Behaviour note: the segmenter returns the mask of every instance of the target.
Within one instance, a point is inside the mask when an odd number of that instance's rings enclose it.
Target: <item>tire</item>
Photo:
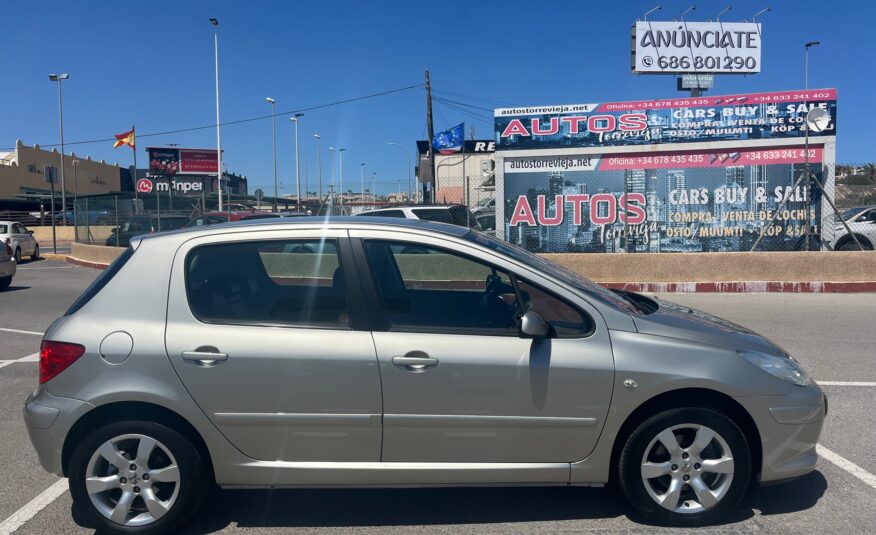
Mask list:
[[[34,246],[34,250],[32,255],[30,257],[32,261],[35,261],[40,259],[40,253],[39,246],[38,244]]]
[[[12,281],[12,277],[10,276],[8,277],[4,277],[0,278],[0,290],[4,290],[10,286]]]
[[[131,420],[109,424],[90,433],[77,445],[72,455],[68,471],[69,485],[75,508],[101,533],[146,535],[176,532],[190,517],[202,502],[210,486],[209,471],[197,448],[185,437],[173,429],[155,422]],[[156,443],[146,457],[148,470],[143,469],[139,448],[149,444],[149,438]],[[91,494],[85,480],[90,477],[103,477],[106,489],[102,490],[93,483]],[[127,496],[129,506],[118,508],[118,501]],[[124,469],[119,471],[116,465],[107,461],[109,456]],[[117,513],[116,522],[111,517],[113,511]],[[123,457],[115,456],[120,451]]]
[[[16,264],[21,264],[22,259],[21,256],[21,252],[20,248],[16,248],[14,252],[14,259]]]
[[[861,250],[858,246],[854,239],[850,238],[843,243],[837,250],[844,251],[857,251]],[[859,238],[864,251],[865,250],[872,250],[873,248],[865,239]]]
[[[752,465],[750,449],[744,434],[733,421],[721,413],[710,409],[690,407],[663,411],[646,420],[631,433],[619,457],[618,475],[622,490],[633,507],[650,521],[663,525],[685,527],[701,526],[714,523],[734,509],[750,487]],[[670,442],[669,431],[679,447],[673,456],[662,440]],[[696,438],[708,438],[707,430],[715,433],[701,451],[696,442]],[[731,470],[730,474],[713,472],[711,468],[724,471]],[[678,496],[671,493],[673,485],[678,489]],[[645,470],[652,476],[646,478]],[[661,496],[666,505],[660,503]]]

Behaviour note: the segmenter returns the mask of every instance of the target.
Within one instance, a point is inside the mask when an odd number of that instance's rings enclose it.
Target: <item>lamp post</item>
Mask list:
[[[360,173],[361,187],[360,194],[361,202],[365,202],[365,164],[364,162],[360,164]]]
[[[302,113],[297,113],[289,119],[295,124],[295,155],[296,177],[296,187],[297,207],[297,211],[301,213],[301,199],[300,176],[299,142],[299,138],[298,134],[299,130],[298,126],[300,118],[305,115]]]
[[[321,138],[319,134],[313,134],[317,144],[317,156],[318,178],[318,186],[319,184],[318,193],[320,201],[322,203],[323,187],[322,180],[321,157]]]
[[[406,149],[401,145],[395,142],[387,141],[386,144],[397,147],[403,151],[407,159],[408,171],[408,191],[409,196],[413,197],[413,189],[411,168],[411,164],[410,155],[407,149]]]
[[[335,200],[334,192],[335,178],[335,151],[339,149],[333,147],[329,147],[329,152],[331,153],[331,157],[329,158],[332,162],[332,171],[330,181],[332,187],[329,189],[332,193],[332,204]]]
[[[215,70],[216,117],[217,155],[218,199],[218,211],[223,212],[222,169],[222,156],[221,139],[220,116],[220,101],[219,78],[219,63],[218,40],[218,19],[214,18],[208,19],[214,28],[214,48]]]
[[[276,135],[275,106],[275,99],[271,97],[266,97],[266,102],[270,103],[271,107],[272,129],[273,164],[274,186],[274,199],[272,203],[272,211],[277,212],[278,183],[277,166]]]
[[[77,159],[73,159],[71,163],[73,167],[74,177],[74,199],[73,212],[74,234],[74,241],[78,242],[78,228],[77,224],[78,202],[78,175],[77,171],[80,161]]]
[[[344,189],[343,172],[343,152],[347,149],[343,148],[338,148],[339,170],[339,187],[341,194],[339,198],[339,203],[343,204]]]
[[[809,49],[812,47],[821,45],[820,41],[811,41],[804,44],[804,89],[808,90],[808,76],[809,72],[808,63],[808,59]]]
[[[61,175],[62,210],[64,227],[67,225],[66,212],[66,199],[65,176],[64,153],[63,115],[62,98],[62,81],[68,79],[70,75],[68,73],[56,74],[49,74],[50,81],[57,82],[58,86],[59,117],[60,135],[60,153],[61,163],[60,167]],[[54,219],[54,214],[51,215]]]

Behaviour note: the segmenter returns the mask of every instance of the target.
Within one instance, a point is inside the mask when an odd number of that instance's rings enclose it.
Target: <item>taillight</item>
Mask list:
[[[9,243],[8,244],[9,239],[7,237],[7,242],[5,245],[6,254],[10,257],[12,257],[14,253]]]
[[[39,383],[41,384],[50,380],[62,372],[71,365],[84,354],[85,350],[84,346],[77,344],[63,342],[49,341],[43,341],[41,345],[39,367]]]

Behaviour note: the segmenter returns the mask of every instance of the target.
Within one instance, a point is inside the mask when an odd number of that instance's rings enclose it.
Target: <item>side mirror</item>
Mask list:
[[[28,233],[31,235],[35,234],[34,233],[34,231],[32,230],[28,230]]]
[[[548,338],[550,331],[550,327],[539,314],[533,311],[529,311],[524,314],[521,319],[520,332],[519,336],[522,338],[530,338],[535,339]]]

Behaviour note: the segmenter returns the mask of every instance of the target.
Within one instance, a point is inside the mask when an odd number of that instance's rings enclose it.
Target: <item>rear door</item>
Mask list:
[[[166,340],[167,354],[185,385],[203,411],[232,443],[248,456],[262,460],[310,461],[379,461],[381,440],[381,391],[376,356],[369,329],[361,327],[364,310],[351,261],[341,251],[349,245],[344,232],[316,229],[248,231],[193,239],[182,246],[175,257],[170,287]]]
[[[372,230],[352,231],[361,273],[370,273],[375,285],[366,287],[379,325],[374,334],[382,378],[384,415],[383,462],[563,463],[583,459],[592,451],[604,422],[611,396],[614,370],[613,359],[606,326],[596,311],[585,302],[573,302],[557,297],[558,288],[532,272],[516,270],[505,260],[430,236]],[[555,328],[555,335],[546,341],[519,338],[517,323],[522,310],[536,310]]]

